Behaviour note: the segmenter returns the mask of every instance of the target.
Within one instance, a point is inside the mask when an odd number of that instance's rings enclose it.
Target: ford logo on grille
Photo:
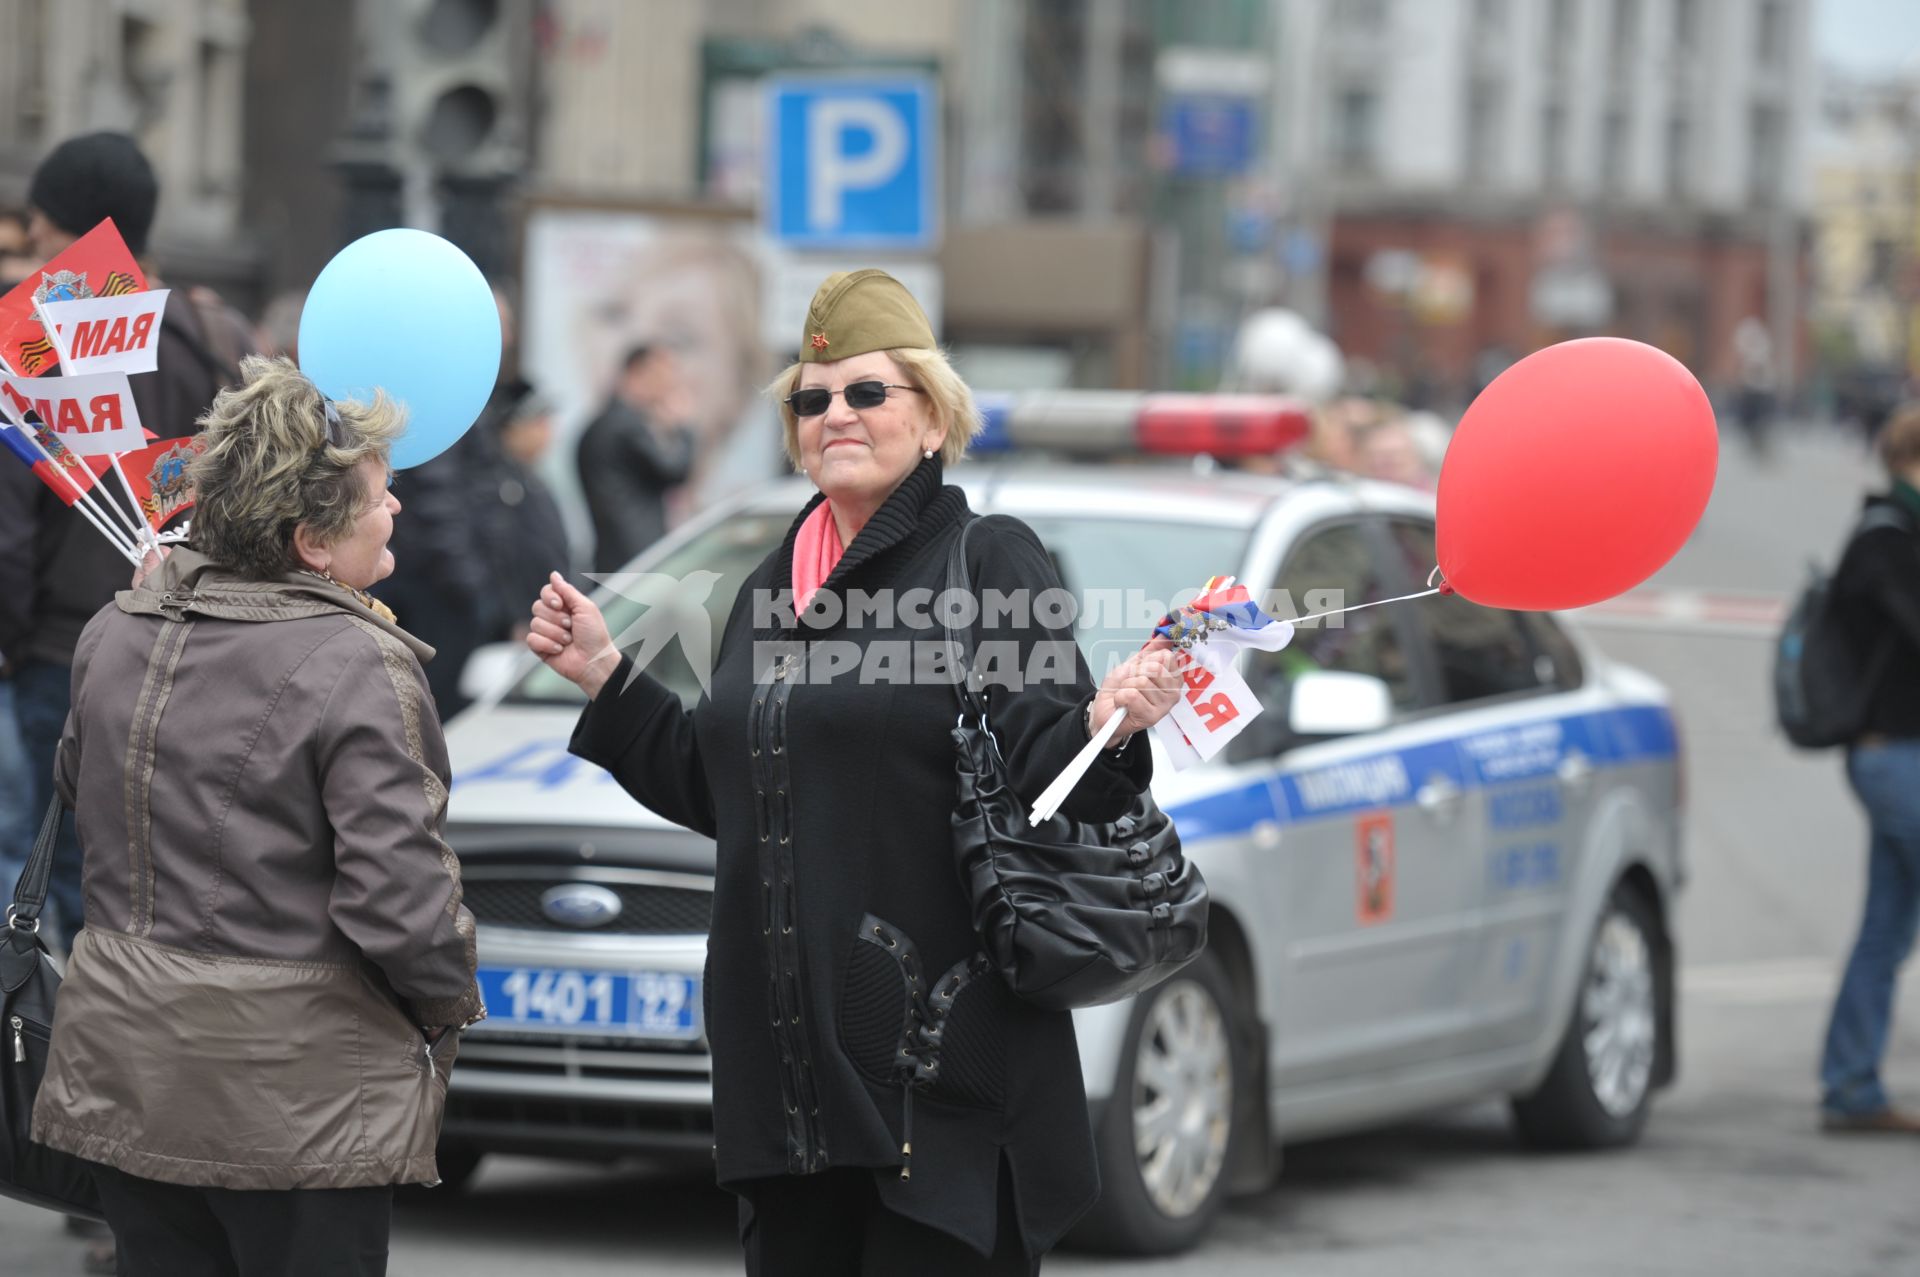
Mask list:
[[[602,926],[614,920],[622,910],[622,901],[615,892],[599,885],[571,883],[553,887],[542,894],[541,903],[543,914],[555,923],[576,928],[590,928]]]

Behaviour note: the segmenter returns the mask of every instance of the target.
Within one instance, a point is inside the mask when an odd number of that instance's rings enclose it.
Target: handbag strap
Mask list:
[[[9,928],[34,932],[38,930],[40,913],[44,905],[51,872],[54,849],[64,810],[64,800],[57,794],[50,803],[31,854],[15,886],[12,905],[7,910],[6,924]]]
[[[974,670],[970,659],[972,627],[963,635],[957,633],[949,620],[944,622],[947,644],[956,664],[955,689],[963,714],[975,716],[984,723],[986,716],[986,705],[974,683]],[[964,521],[949,557],[947,576],[947,589],[950,598],[955,591],[965,594],[971,593],[971,583],[966,561],[967,538],[978,519],[969,518]]]

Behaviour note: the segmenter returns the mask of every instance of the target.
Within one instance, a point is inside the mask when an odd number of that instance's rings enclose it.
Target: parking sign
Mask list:
[[[885,76],[779,77],[767,82],[768,132],[765,218],[769,234],[789,247],[823,249],[876,248],[932,250],[938,237],[938,93],[930,76]]]

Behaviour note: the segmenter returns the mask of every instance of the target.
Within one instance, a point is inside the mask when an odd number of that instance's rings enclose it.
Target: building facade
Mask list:
[[[1920,369],[1920,79],[1871,81],[1835,79],[1823,88],[1813,188],[1813,324],[1823,367],[1839,385],[1862,377],[1904,380]]]
[[[49,148],[68,136],[98,130],[126,131],[137,140],[156,170],[161,193],[150,249],[153,259],[177,279],[244,285],[255,273],[254,256],[240,236],[243,176],[243,93],[250,29],[246,0],[0,0],[0,169],[0,204],[20,205],[34,167]]]

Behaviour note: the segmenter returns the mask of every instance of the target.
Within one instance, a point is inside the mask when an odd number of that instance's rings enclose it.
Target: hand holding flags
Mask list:
[[[1247,648],[1276,652],[1292,640],[1293,624],[1265,616],[1244,586],[1237,586],[1231,577],[1211,577],[1194,600],[1158,622],[1148,643],[1163,640],[1181,651],[1185,692],[1153,729],[1178,770],[1214,756],[1263,710],[1257,698],[1233,665],[1236,657]],[[1114,735],[1126,715],[1118,710],[1102,723],[1091,740],[1037,799],[1028,819],[1036,825],[1051,818]]]
[[[1236,585],[1232,577],[1213,577],[1202,588],[1199,598],[1162,620],[1154,632],[1180,647],[1186,656],[1185,679],[1188,691],[1153,729],[1177,770],[1214,757],[1263,710],[1258,698],[1235,667],[1236,658],[1245,650],[1278,651],[1290,644],[1295,630],[1290,622],[1274,620],[1263,613],[1244,586]]]

